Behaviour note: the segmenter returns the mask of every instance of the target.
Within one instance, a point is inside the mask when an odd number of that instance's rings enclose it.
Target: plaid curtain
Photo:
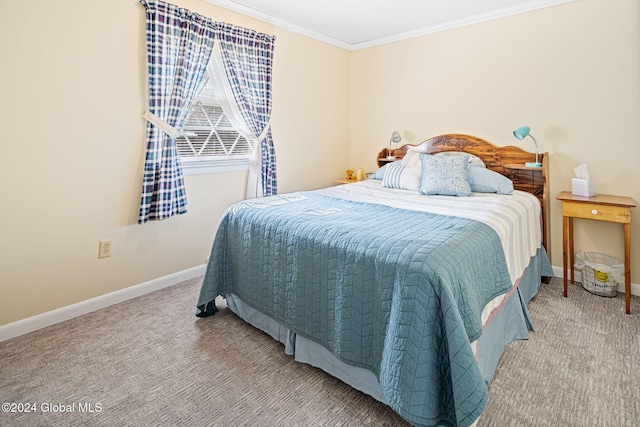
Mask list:
[[[248,189],[248,197],[277,195],[276,164],[275,152],[271,132],[270,121],[272,102],[271,98],[272,88],[272,67],[275,37],[229,24],[216,22],[216,39],[220,42],[219,46],[227,76],[236,103],[246,124],[257,137],[260,149],[258,156],[261,169],[259,176],[258,193],[253,195]],[[250,171],[249,187],[252,183],[252,171]]]
[[[203,77],[213,48],[215,26],[212,20],[177,6],[154,0],[139,0],[146,9],[146,39],[147,45],[149,105],[144,117],[148,120],[146,131],[147,148],[145,162],[141,201],[138,223],[144,223],[150,220],[161,220],[186,212],[186,197],[181,164],[176,145],[176,138],[180,133],[192,104],[199,83]]]

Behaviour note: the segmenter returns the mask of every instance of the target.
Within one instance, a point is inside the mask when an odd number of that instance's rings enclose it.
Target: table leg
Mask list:
[[[567,284],[568,279],[567,260],[568,252],[567,254],[568,240],[568,224],[569,218],[563,215],[563,223],[562,221],[563,227],[563,278],[564,286],[563,291],[564,297],[567,297],[568,283]]]
[[[574,240],[574,236],[573,217],[568,217],[569,227],[569,258],[570,260],[569,267],[571,279],[571,284],[574,284],[575,280],[574,275],[575,274],[574,269],[575,259]]]
[[[630,263],[630,223],[624,223],[624,252],[625,260],[624,264],[625,274],[625,292],[626,314],[630,314],[630,306],[631,286]]]

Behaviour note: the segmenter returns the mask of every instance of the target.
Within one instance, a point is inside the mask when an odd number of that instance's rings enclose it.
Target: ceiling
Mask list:
[[[211,3],[313,38],[351,50],[355,50],[466,25],[530,11],[576,0],[314,0],[204,0]]]

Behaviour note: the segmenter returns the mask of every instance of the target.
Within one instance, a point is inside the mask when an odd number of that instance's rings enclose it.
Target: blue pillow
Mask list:
[[[468,181],[473,192],[492,193],[511,195],[514,189],[513,182],[508,178],[494,171],[483,168],[468,168]]]
[[[380,180],[382,180],[384,177],[386,170],[390,163],[388,163],[384,165],[377,170],[376,171],[373,176],[373,179]]]
[[[420,158],[422,165],[422,177],[419,193],[427,195],[446,195],[464,197],[473,195],[467,176],[467,168],[469,160],[469,155],[447,156],[437,156],[426,154],[421,154]]]

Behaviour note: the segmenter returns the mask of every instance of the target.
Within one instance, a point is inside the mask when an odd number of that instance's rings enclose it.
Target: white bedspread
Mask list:
[[[540,246],[542,241],[541,222],[541,208],[538,199],[530,193],[515,190],[512,195],[501,195],[485,193],[476,193],[470,197],[439,196],[433,195],[426,196],[414,191],[385,188],[381,185],[381,181],[371,179],[327,188],[316,191],[327,195],[356,201],[381,204],[401,208],[472,219],[485,223],[496,231],[502,243],[512,284],[520,277]]]

